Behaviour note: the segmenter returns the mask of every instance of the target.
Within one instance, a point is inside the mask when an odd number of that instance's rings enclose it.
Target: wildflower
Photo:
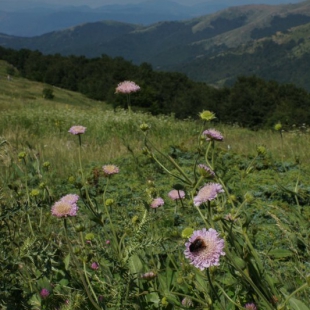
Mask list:
[[[50,294],[49,290],[48,290],[45,288],[44,288],[40,291],[40,295],[42,299],[43,299],[47,298]]]
[[[194,305],[192,301],[189,297],[185,297],[184,299],[183,297],[182,304],[184,307],[192,307]]]
[[[53,216],[59,217],[76,216],[77,214],[78,207],[76,203],[80,196],[72,194],[70,194],[65,196],[54,204],[52,207],[51,211]]]
[[[94,239],[95,237],[96,236],[92,233],[87,233],[85,237],[85,240],[90,241]]]
[[[253,303],[248,303],[245,305],[245,309],[252,310],[257,310],[257,308],[255,304]]]
[[[209,183],[207,184],[199,190],[198,194],[194,198],[194,204],[195,206],[199,206],[203,203],[214,200],[217,196],[218,193],[224,192],[224,191],[221,185],[217,183]]]
[[[222,134],[218,131],[214,129],[208,129],[203,132],[203,135],[206,136],[206,140],[209,141],[223,141],[224,138],[223,138]]]
[[[93,262],[91,265],[91,269],[96,270],[100,269],[99,268],[99,264],[97,262]]]
[[[65,196],[61,198],[61,201],[71,203],[69,204],[73,204],[77,203],[77,202],[79,198],[80,197],[76,194],[69,194],[65,195]]]
[[[116,89],[115,93],[119,93],[128,94],[139,91],[140,89],[140,87],[138,85],[131,81],[124,81],[120,83],[119,83]]]
[[[108,206],[112,206],[114,204],[114,200],[110,198],[105,200],[105,205]]]
[[[183,199],[185,198],[185,192],[181,190],[178,190],[175,189],[171,190],[168,194],[168,198],[169,196],[172,200],[176,200]]]
[[[150,208],[157,208],[163,205],[164,205],[164,201],[161,197],[157,197],[159,198],[156,198],[152,201],[150,206],[152,207]]]
[[[206,110],[205,110],[199,114],[200,118],[203,120],[210,121],[216,118],[214,113],[210,111]]]
[[[51,162],[47,161],[43,163],[43,167],[46,169],[48,169],[50,167],[50,163]]]
[[[148,131],[149,129],[149,125],[144,123],[140,125],[140,129],[144,132]]]
[[[106,245],[109,245],[110,244],[110,240],[106,240]]]
[[[201,270],[213,266],[219,266],[219,259],[221,255],[225,255],[225,252],[223,251],[224,245],[224,240],[219,237],[217,231],[211,228],[208,230],[205,229],[194,231],[192,235],[185,244],[186,248],[184,252],[186,258],[190,259],[190,263]]]
[[[207,166],[203,164],[199,164],[198,166],[199,174],[200,172],[201,176],[208,177],[214,177],[215,175],[214,171],[210,168]]]
[[[118,174],[119,172],[119,168],[117,166],[113,165],[104,165],[102,168],[105,175],[108,176],[115,174]]]
[[[142,279],[151,280],[155,278],[156,276],[157,275],[153,272],[152,271],[145,273],[141,275],[141,277]]]
[[[86,127],[78,125],[76,126],[72,126],[69,130],[68,132],[74,135],[77,135],[84,134],[86,130]]]
[[[27,155],[27,153],[23,151],[19,153],[18,156],[19,159],[24,159]]]

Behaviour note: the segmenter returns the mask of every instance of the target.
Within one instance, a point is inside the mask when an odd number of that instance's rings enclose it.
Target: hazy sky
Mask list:
[[[108,4],[118,4],[135,3],[139,3],[147,0],[0,0],[2,3],[1,7],[6,5],[10,6],[15,5],[19,5],[24,7],[28,5],[33,6],[33,4],[40,7],[40,4],[61,5],[87,5],[91,7],[96,7]],[[215,2],[220,3],[224,2],[225,3],[231,3],[232,6],[238,5],[238,2],[244,4],[245,0],[185,0],[171,0],[180,4],[189,5],[200,3]],[[249,0],[245,2],[249,4],[254,3],[268,3],[268,0]],[[274,0],[273,2],[285,3],[294,2],[298,2],[295,0],[277,0],[279,1]]]

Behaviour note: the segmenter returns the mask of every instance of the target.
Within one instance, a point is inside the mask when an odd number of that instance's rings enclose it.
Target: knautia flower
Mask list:
[[[209,141],[223,141],[224,138],[223,138],[222,134],[218,131],[214,129],[208,129],[203,132],[203,135],[206,136],[206,140]]]
[[[119,83],[116,89],[115,93],[119,93],[128,94],[139,91],[140,90],[140,86],[139,86],[135,83],[132,81],[124,81],[120,83]]]
[[[59,217],[76,216],[77,214],[78,207],[77,205],[78,195],[70,194],[65,196],[55,203],[52,207],[51,211],[53,216]]]
[[[205,177],[214,177],[215,175],[214,171],[206,165],[204,164],[199,164],[198,166],[198,170],[200,174],[201,175]]]
[[[195,206],[199,206],[203,203],[214,200],[217,196],[220,193],[224,192],[222,185],[221,185],[217,183],[209,183],[207,184],[199,190],[198,194],[194,198],[194,204]]]
[[[184,299],[183,297],[182,304],[184,307],[193,307],[193,305],[194,305],[192,301],[189,297],[185,297]]]
[[[104,165],[102,168],[105,175],[108,176],[115,174],[118,174],[119,172],[119,168],[116,166],[111,164],[109,165]]]
[[[40,295],[42,299],[43,299],[47,298],[50,294],[49,290],[45,288],[44,288],[40,291]]]
[[[96,270],[100,269],[99,268],[99,264],[97,262],[93,262],[91,265],[91,269]]]
[[[257,310],[257,308],[255,304],[253,303],[248,303],[245,305],[245,309],[252,310]]]
[[[201,230],[194,231],[192,235],[189,239],[185,244],[186,248],[184,252],[186,258],[189,259],[190,263],[201,270],[203,270],[212,266],[219,266],[219,260],[221,255],[225,255],[224,248],[224,240],[220,238],[216,230],[211,227],[208,231],[204,228]]]
[[[161,197],[157,197],[159,198],[156,198],[151,202],[150,207],[155,209],[163,205],[164,205],[164,201]]]
[[[185,192],[182,190],[178,190],[174,189],[172,190],[168,193],[168,197],[172,199],[173,200],[177,200],[186,198],[185,197]]]
[[[77,135],[84,134],[86,130],[86,127],[78,125],[76,126],[72,126],[69,130],[68,132],[74,135]]]

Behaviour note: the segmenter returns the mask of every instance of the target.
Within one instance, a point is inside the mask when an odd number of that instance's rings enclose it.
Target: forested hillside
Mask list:
[[[115,107],[119,106],[123,107],[127,106],[126,96],[115,94],[115,89],[118,83],[125,80],[132,80],[140,86],[141,90],[131,96],[131,105],[136,109],[140,109],[156,114],[168,114],[173,113],[179,118],[196,118],[201,110],[208,109],[214,111],[221,122],[235,124],[255,129],[273,125],[279,121],[287,127],[304,123],[310,123],[310,95],[306,91],[291,84],[280,84],[274,81],[267,81],[254,76],[246,77],[240,77],[231,87],[215,88],[203,83],[190,80],[186,75],[174,72],[155,72],[147,62],[137,66],[121,58],[112,58],[105,55],[99,58],[88,59],[82,56],[74,56],[66,57],[59,55],[44,55],[38,51],[22,50],[18,51],[0,48],[1,58],[11,64],[7,69],[10,74],[19,74],[29,79],[80,92],[91,98],[108,102]]]

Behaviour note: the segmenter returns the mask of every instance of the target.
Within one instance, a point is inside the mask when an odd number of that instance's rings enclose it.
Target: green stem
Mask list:
[[[304,284],[297,289],[288,296],[285,301],[281,306],[280,309],[284,309],[285,304],[289,301],[289,299],[299,292],[300,291],[308,287],[309,287],[308,283],[306,283]]]
[[[221,308],[224,310],[225,310],[225,309],[222,304],[220,299],[215,289],[211,280],[209,269],[207,269],[207,277],[210,284],[212,290],[215,295],[217,300],[218,300],[219,303]]]
[[[70,240],[69,241],[67,230],[67,220],[68,219],[64,218],[64,223],[65,237],[69,248],[69,252],[72,258],[77,269],[77,271],[79,275],[85,289],[87,295],[90,301],[94,307],[98,310],[102,310],[95,301],[97,297],[95,295],[95,300],[93,299],[92,294],[89,290],[87,283],[86,283],[84,275],[81,272],[78,267],[78,264],[75,257]],[[89,284],[92,291],[93,292],[92,286]],[[88,282],[90,282],[89,281],[86,275],[86,278]]]
[[[228,296],[223,288],[217,283],[216,284],[216,285],[221,291],[224,296],[233,304],[240,309],[244,309],[245,308],[241,306],[234,301]]]

